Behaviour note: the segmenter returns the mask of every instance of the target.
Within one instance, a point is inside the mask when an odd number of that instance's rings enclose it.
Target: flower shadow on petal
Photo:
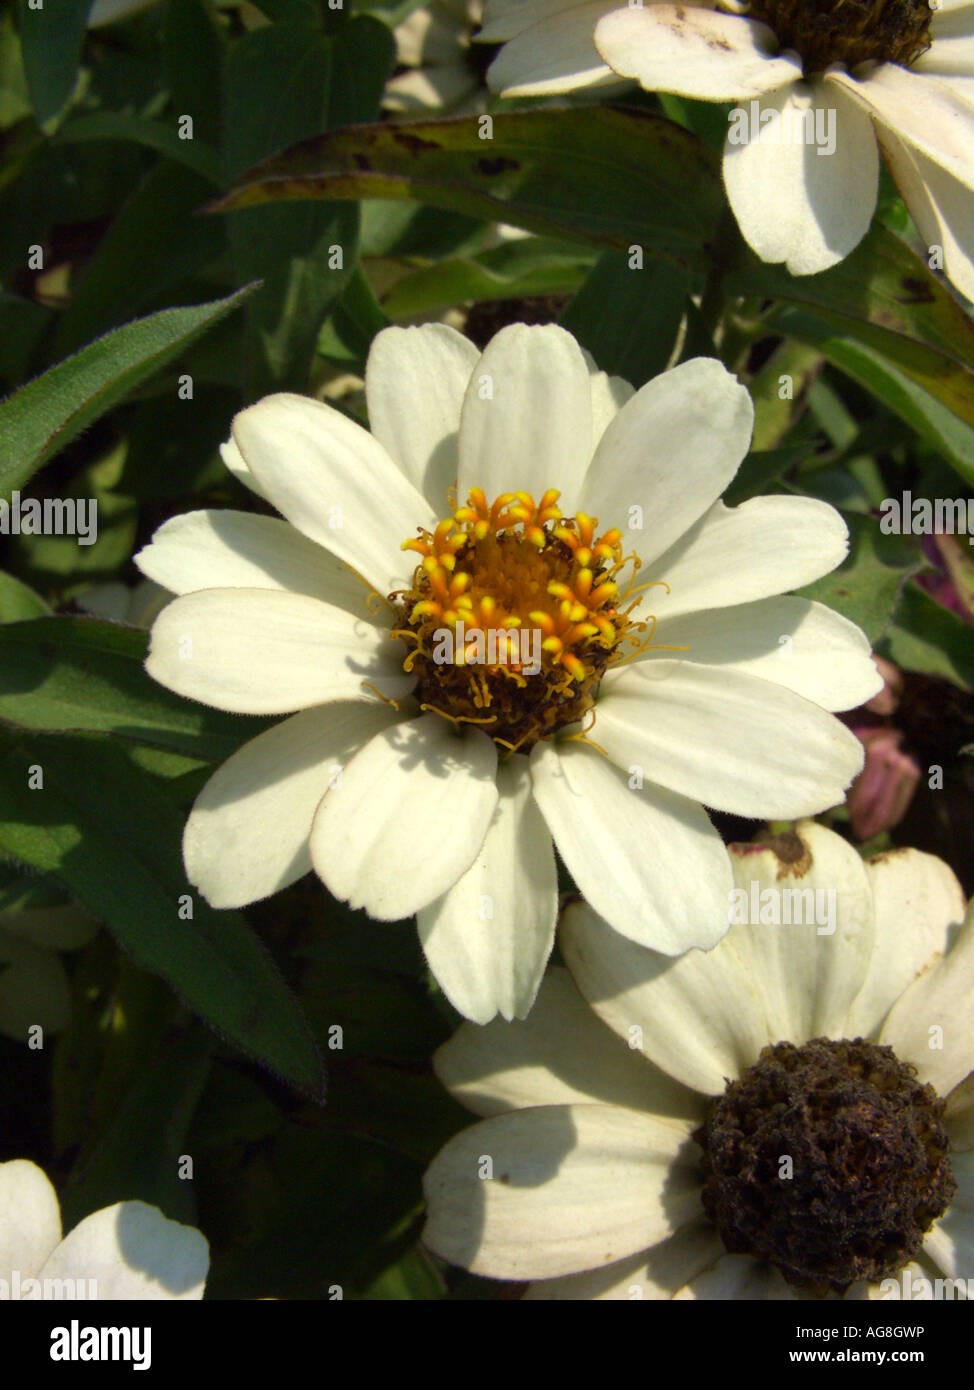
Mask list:
[[[158,1209],[139,1200],[120,1203],[117,1211],[115,1231],[120,1254],[129,1268],[144,1274],[160,1286],[171,1296],[185,1295],[205,1280],[209,1266],[208,1246],[205,1239],[197,1230],[166,1219]]]

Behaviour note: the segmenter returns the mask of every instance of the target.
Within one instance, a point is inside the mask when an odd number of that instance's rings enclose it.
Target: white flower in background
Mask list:
[[[29,1160],[0,1163],[0,1299],[73,1299],[72,1285],[78,1298],[103,1300],[201,1300],[210,1261],[207,1241],[197,1229],[166,1219],[158,1208],[139,1201],[125,1201],[92,1213],[63,1238],[57,1193],[42,1170]]]
[[[382,105],[387,110],[398,112],[418,112],[443,108],[453,114],[485,110],[489,94],[471,48],[471,36],[481,17],[481,0],[434,0],[412,12],[394,31],[398,64],[409,69],[387,82]]]
[[[103,27],[131,17],[157,4],[160,0],[94,0],[88,15],[87,26],[90,29]]]
[[[119,581],[114,581],[92,586],[76,597],[77,605],[93,616],[137,627],[148,628],[161,609],[173,596],[169,591],[149,580],[144,579],[133,585],[128,585]]]
[[[654,3],[626,7],[605,3],[570,6],[550,0],[488,0],[484,33],[493,38],[510,38],[488,73],[491,86],[509,95],[572,90],[614,73],[638,81],[644,88],[704,100],[737,103],[751,124],[729,126],[723,168],[728,198],[745,239],[764,261],[785,263],[795,275],[817,273],[842,260],[861,240],[876,208],[880,146],[924,243],[940,249],[939,265],[966,296],[974,297],[974,5],[954,0],[933,6],[922,0],[754,0],[749,7],[731,2],[724,7]],[[785,137],[788,130],[806,132],[803,138]]]
[[[219,908],[260,900],[314,868],[335,895],[382,921],[416,914],[427,961],[447,996],[470,1019],[523,1015],[531,1006],[552,945],[558,895],[552,840],[580,889],[620,933],[667,953],[714,945],[726,929],[730,862],[701,804],[758,818],[804,815],[836,803],[864,760],[861,743],[828,712],[860,705],[882,684],[859,629],[818,603],[776,596],[832,570],[846,554],[847,530],[836,510],[815,499],[769,496],[729,509],[718,500],[747,452],[753,413],[748,394],[717,360],[693,359],[638,390],[598,372],[562,328],[509,326],[482,353],[451,328],[435,325],[379,333],[366,368],[371,434],[333,408],[300,395],[272,395],[236,416],[225,460],[287,519],[205,510],[168,520],[136,561],[146,575],[181,595],[155,620],[147,670],[175,692],[233,712],[293,715],[231,756],[199,796],[184,832],[188,878]]]
[[[974,1289],[974,1048],[969,1018],[974,979],[974,917],[951,870],[937,858],[912,850],[896,850],[864,864],[844,840],[812,822],[768,845],[732,846],[735,882],[749,900],[756,892],[765,924],[735,924],[711,953],[692,951],[673,962],[612,932],[584,903],[568,908],[559,939],[569,969],[549,972],[527,1022],[462,1028],[436,1055],[434,1066],[454,1096],[484,1119],[446,1144],[427,1172],[427,1245],[448,1261],[486,1276],[533,1283],[528,1298],[776,1299],[841,1294],[849,1298],[937,1297],[936,1279],[971,1281],[940,1286],[940,1296],[964,1296]],[[822,934],[824,913],[789,911],[789,900],[808,892],[817,904],[834,894],[833,934]]]
[[[97,923],[77,905],[67,905],[0,909],[0,1032],[18,1042],[28,1042],[31,1037],[30,1028],[40,1025],[46,1035],[62,1031],[70,1019],[71,999],[69,980],[57,952],[77,949],[86,944],[98,930]]]

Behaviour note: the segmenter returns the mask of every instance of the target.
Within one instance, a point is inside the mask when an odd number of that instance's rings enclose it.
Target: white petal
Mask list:
[[[948,948],[949,928],[962,922],[967,908],[963,890],[951,868],[937,857],[909,848],[891,850],[865,863],[873,894],[876,942],[865,981],[852,1006],[847,1026],[847,1036],[876,1036],[888,1012],[906,988]]]
[[[974,299],[974,259],[970,230],[974,217],[974,194],[957,178],[918,150],[895,138],[888,129],[881,133],[883,149],[898,187],[922,239],[931,250],[936,247],[942,251],[944,273],[968,299]],[[969,97],[974,102],[974,87]]]
[[[872,659],[869,644],[860,628],[823,604],[797,597],[778,597],[742,605],[685,615],[667,626],[666,640],[679,648],[682,662],[724,667],[778,684],[828,710],[848,710],[864,703],[880,691],[884,684]],[[651,650],[636,660],[653,659]]]
[[[151,542],[134,557],[142,573],[174,594],[182,595],[210,588],[254,588],[282,590],[314,597],[366,619],[372,619],[367,605],[369,590],[356,575],[329,552],[280,519],[228,510],[203,510],[176,516],[165,522],[154,534]]]
[[[599,23],[595,37],[596,47],[610,67],[620,75],[637,79],[646,90],[671,92],[708,101],[723,101],[756,96],[795,81],[801,76],[801,64],[795,55],[774,57],[777,41],[768,25],[694,6],[659,4],[646,7],[618,8]]]
[[[298,594],[256,589],[207,589],[178,598],[166,607],[153,625],[146,669],[153,678],[178,693],[228,711],[257,714],[288,713],[325,701],[374,698],[366,683],[374,684],[389,698],[409,693],[416,680],[403,672],[397,646],[388,633],[331,605]]]
[[[888,127],[895,136],[946,169],[968,187],[974,187],[974,106],[956,95],[949,86],[928,75],[912,72],[896,64],[888,63],[876,67],[861,82],[841,71],[829,75],[831,86],[842,88],[883,126]]]
[[[61,1225],[58,1198],[52,1185],[42,1170],[31,1161],[19,1159],[0,1163],[0,1278],[9,1282],[13,1271],[18,1270],[22,1279],[35,1277],[49,1255],[61,1239]]]
[[[974,1150],[974,1070],[959,1085],[953,1088],[946,1098],[946,1120],[952,1148],[958,1152]]]
[[[589,467],[582,489],[581,510],[600,519],[604,527],[621,524],[626,516],[639,515],[642,532],[633,538],[643,563],[651,562],[673,544],[704,514],[732,480],[748,448],[753,424],[753,407],[746,389],[715,359],[699,358],[687,361],[647,383],[627,402],[608,426]]]
[[[754,498],[732,509],[718,502],[668,551],[655,562],[645,578],[665,581],[670,587],[669,595],[660,588],[651,588],[638,614],[655,613],[662,623],[675,615],[710,608],[724,608],[780,594],[801,587],[831,571],[843,561],[848,551],[848,530],[838,510],[814,498],[767,496]]]
[[[784,262],[793,275],[817,274],[842,260],[862,239],[869,227],[876,204],[880,160],[871,121],[834,87],[814,81],[771,94],[763,105],[763,112],[775,112],[756,129],[751,116],[746,143],[734,143],[734,125],[730,128],[724,150],[723,175],[728,197],[744,238],[764,262]]]
[[[507,97],[523,95],[552,95],[604,84],[618,80],[596,50],[594,39],[595,28],[601,17],[618,7],[619,0],[588,0],[590,2],[562,8],[557,14],[541,19],[506,42],[488,70],[487,78],[490,89]]]
[[[481,91],[477,75],[471,72],[462,61],[464,55],[458,47],[457,54],[461,61],[455,66],[434,66],[409,70],[390,80],[384,89],[382,106],[385,110],[399,112],[428,112],[440,108],[449,109],[452,114],[458,114],[453,108]]]
[[[696,945],[711,948],[726,929],[730,868],[723,845],[700,806],[647,782],[643,786],[594,750],[574,741],[537,744],[530,757],[534,793],[561,855],[581,892],[619,933],[671,956]],[[694,883],[695,897],[691,899],[685,889],[684,874]]]
[[[925,1236],[923,1244],[924,1253],[933,1260],[949,1279],[961,1281],[960,1290],[942,1291],[940,1296],[968,1296],[974,1280],[974,1153],[951,1154],[951,1168],[958,1185],[948,1211]]]
[[[454,1137],[435,1158],[424,1180],[429,1217],[422,1239],[443,1258],[481,1275],[513,1279],[547,1278],[605,1265],[656,1244],[699,1215],[698,1151],[685,1124],[615,1107],[598,1105],[554,1106],[512,1112],[487,1119]],[[493,1177],[482,1179],[483,1156],[491,1157]]]
[[[484,0],[483,22],[477,36],[480,41],[494,43],[509,39],[546,19],[556,18],[572,7],[571,0]]]
[[[531,796],[531,782],[526,758],[514,756],[497,768],[498,803],[479,853],[468,871],[442,896],[418,914],[419,935],[429,967],[446,996],[462,1015],[484,1025],[498,1013],[506,1020],[523,1019],[531,1009],[553,944],[558,901],[556,868],[550,834]]]
[[[920,1080],[931,1084],[944,1097],[974,1069],[974,1039],[971,1032],[971,1000],[974,993],[974,907],[973,903],[968,909],[964,924],[954,936],[950,949],[908,988],[893,1006],[882,1027],[880,1041],[892,1046],[900,1059],[915,1064]],[[930,1033],[933,1027],[941,1028],[942,1034]]]
[[[644,1054],[611,1031],[581,997],[567,969],[552,966],[545,977],[532,1010],[525,1020],[510,1024],[496,1020],[483,1028],[467,1022],[434,1055],[434,1068],[439,1079],[462,1104],[479,1115],[487,1116],[533,1106],[595,1101],[682,1119],[701,1119],[699,1098],[647,1061]]]
[[[331,406],[306,397],[280,393],[268,397],[238,414],[233,420],[233,436],[245,460],[269,500],[299,530],[357,571],[384,596],[407,583],[414,569],[400,546],[420,528],[433,529],[438,519],[424,498],[372,435]]]
[[[950,10],[942,9],[934,14],[931,24],[932,46],[911,65],[911,71],[942,77],[974,78],[974,7],[966,2],[963,8]]]
[[[239,749],[212,776],[196,800],[183,834],[183,854],[188,878],[215,908],[238,907],[264,898],[296,881],[312,869],[309,842],[314,812],[350,755],[398,717],[387,705],[337,702],[303,711],[265,731]]]
[[[447,489],[455,487],[459,471],[458,438],[461,408],[468,383],[480,354],[472,342],[444,324],[430,324],[417,327],[384,329],[373,341],[366,370],[366,393],[370,426],[373,435],[438,515],[448,515]]]
[[[231,436],[219,449],[222,461],[235,478],[256,495],[263,498],[265,495],[246,463],[236,443]]]
[[[32,1027],[40,1026],[45,1033],[55,1034],[67,1027],[71,1014],[71,994],[67,975],[59,956],[28,941],[15,938],[0,930],[0,1032],[20,1043],[27,1043],[38,1035],[29,1033]]]
[[[724,1252],[724,1246],[714,1227],[706,1219],[680,1229],[668,1239],[646,1251],[601,1269],[531,1284],[522,1301],[572,1300],[579,1301],[612,1300],[669,1300],[686,1283],[714,1263]]]
[[[637,768],[670,790],[723,811],[756,818],[790,818],[816,813],[839,802],[864,761],[863,745],[844,725],[817,705],[776,684],[733,669],[664,659],[642,661],[620,670],[604,683],[593,737],[619,767]]]
[[[460,470],[458,496],[465,501],[471,487],[482,487],[490,500],[504,492],[527,491],[538,501],[547,488],[561,491],[560,507],[567,515],[575,511],[582,477],[589,462],[592,436],[591,390],[588,367],[574,338],[556,325],[535,326],[515,324],[502,329],[491,341],[474,369],[463,406],[460,431]]]
[[[771,1039],[802,1043],[817,1036],[846,1037],[845,1022],[849,1006],[863,984],[875,946],[872,896],[864,864],[857,852],[841,836],[813,822],[803,822],[792,832],[767,843],[731,846],[736,894],[735,922],[726,938],[760,994],[762,1011]]]
[[[928,72],[937,78],[974,78],[974,32],[970,32],[974,25],[974,6],[967,6],[967,32],[947,33],[941,23],[943,11],[935,15],[931,27],[931,35],[934,42],[911,66],[912,72]],[[956,10],[953,18],[957,18]]]
[[[450,889],[472,864],[479,852],[498,801],[496,745],[478,729],[459,736],[445,719],[431,713],[377,734],[345,767],[340,783],[328,791],[315,817],[311,837],[311,856],[316,871],[334,895],[381,921],[408,917]]]
[[[623,1038],[635,1038],[652,1062],[684,1085],[707,1096],[723,1093],[726,1079],[736,1077],[755,1061],[762,1047],[776,1040],[769,1035],[756,982],[750,980],[727,936],[710,952],[692,950],[675,959],[641,948],[615,932],[584,903],[572,903],[564,913],[559,938],[562,953],[582,994],[613,1031]],[[682,884],[686,897],[693,902],[692,879]]]
[[[93,1213],[72,1230],[47,1260],[39,1276],[44,1279],[95,1280],[98,1300],[201,1300],[209,1264],[208,1243],[197,1229],[166,1219],[159,1209],[140,1201],[126,1201]]]
[[[606,429],[622,408],[635,394],[634,388],[621,377],[613,376],[599,370],[594,360],[587,351],[583,349],[583,355],[589,368],[592,397],[592,453],[594,453]]]
[[[724,1255],[714,1266],[696,1277],[673,1296],[676,1300],[765,1301],[787,1301],[800,1300],[803,1296],[785,1281],[773,1267],[748,1255]]]

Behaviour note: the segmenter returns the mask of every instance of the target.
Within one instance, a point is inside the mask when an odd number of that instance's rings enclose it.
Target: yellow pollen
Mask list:
[[[621,529],[598,532],[598,519],[581,513],[566,518],[558,507],[559,491],[549,488],[538,501],[524,491],[502,493],[491,501],[480,488],[471,488],[466,501],[434,527],[402,543],[419,558],[410,589],[391,596],[400,618],[392,634],[410,644],[403,665],[417,677],[417,695],[422,705],[454,721],[480,724],[506,749],[525,749],[593,710],[598,685],[608,667],[645,649],[648,622],[631,617],[640,599],[634,580],[641,563],[636,555],[623,556]]]

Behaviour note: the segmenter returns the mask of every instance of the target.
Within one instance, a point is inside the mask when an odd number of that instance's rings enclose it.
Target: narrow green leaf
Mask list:
[[[689,286],[689,276],[682,268],[662,262],[638,263],[638,268],[632,268],[629,255],[610,252],[604,254],[562,316],[561,322],[593,356],[602,370],[622,377],[638,388],[666,368],[679,331]]]
[[[0,572],[0,624],[16,623],[50,614],[51,610],[45,600],[32,589],[12,575]],[[3,684],[3,673],[0,669],[0,689]]]
[[[212,210],[229,210],[280,201],[382,197],[422,201],[435,207],[492,220],[504,220],[543,234],[564,236],[623,252],[638,243],[648,256],[663,256],[689,267],[703,268],[708,262],[704,247],[719,218],[722,200],[717,156],[700,140],[682,128],[650,113],[599,107],[580,109],[545,109],[494,114],[492,139],[482,139],[480,119],[469,117],[357,126],[299,144],[241,174]]]
[[[283,387],[305,390],[318,333],[329,306],[342,291],[354,266],[358,220],[355,207],[292,206],[250,209],[231,218],[228,229],[236,273],[240,279],[263,278],[263,286],[249,306],[247,396],[252,397]],[[276,24],[252,31],[232,47],[228,63],[225,93],[225,174],[230,178],[274,149],[327,128],[336,42],[297,24]]]
[[[88,16],[93,0],[59,0],[34,9],[27,0],[20,0],[20,32],[24,66],[31,99],[38,124],[43,124],[58,114],[70,96],[74,87]]]
[[[237,913],[213,911],[186,883],[179,853],[183,818],[153,780],[131,763],[122,748],[106,736],[33,734],[23,742],[8,734],[0,739],[0,847],[21,862],[58,875],[92,914],[104,921],[136,965],[167,980],[179,997],[220,1035],[299,1088],[320,1095],[323,1082],[321,1061],[303,1014],[264,947]],[[31,769],[42,769],[43,787],[30,787]],[[185,917],[187,903],[192,905],[192,918]]]
[[[775,316],[774,320],[782,329],[814,345],[831,363],[875,396],[942,454],[968,484],[974,485],[974,428],[877,351],[847,335],[843,335],[813,316],[787,310]]]
[[[214,10],[203,0],[169,0],[166,8],[165,55],[173,115],[177,119],[189,115],[193,122],[193,137],[215,147],[219,142],[222,91],[223,41],[213,21]]]
[[[793,277],[782,267],[762,263],[750,252],[739,256],[727,279],[728,289],[745,295],[779,299],[825,320],[833,334],[841,338],[850,337],[900,368],[914,382],[969,424],[974,424],[974,323],[949,288],[936,278],[923,260],[903,241],[882,225],[876,225],[844,261],[822,274]],[[793,328],[784,316],[780,323],[801,338],[801,317]]]
[[[391,319],[405,319],[430,314],[466,301],[480,302],[576,292],[596,259],[591,251],[547,238],[528,237],[511,241],[472,256],[450,258],[416,271],[399,280],[382,298],[382,306]]]
[[[221,761],[267,726],[268,721],[233,716],[178,697],[151,679],[142,667],[149,641],[147,632],[87,617],[50,616],[0,627],[0,718],[24,728],[45,731],[85,730],[98,731],[198,758]]]
[[[164,1037],[144,1061],[100,1142],[77,1176],[73,1176],[61,1200],[65,1226],[73,1226],[92,1212],[112,1204],[123,1193],[125,1200],[142,1200],[160,1208],[169,1218],[192,1223],[196,1214],[192,1183],[180,1179],[179,1168],[187,1131],[207,1077],[213,1043],[207,1032],[195,1025],[184,1036]]]
[[[191,169],[213,184],[219,184],[219,163],[216,151],[200,139],[182,139],[173,127],[162,122],[122,113],[110,112],[94,112],[77,117],[60,125],[55,141],[72,144],[90,141],[128,141],[141,145]]]
[[[12,490],[20,487],[52,456],[149,377],[178,356],[182,350],[237,307],[251,294],[251,285],[226,298],[197,306],[164,310],[113,331],[19,389],[0,404],[0,499],[9,499]]]
[[[182,285],[226,252],[225,228],[195,214],[209,194],[210,183],[197,173],[169,160],[160,160],[126,198],[81,276],[55,332],[52,352],[57,358],[76,351],[97,337],[163,301],[166,294],[178,294]],[[130,267],[138,263],[141,273],[133,277]]]

